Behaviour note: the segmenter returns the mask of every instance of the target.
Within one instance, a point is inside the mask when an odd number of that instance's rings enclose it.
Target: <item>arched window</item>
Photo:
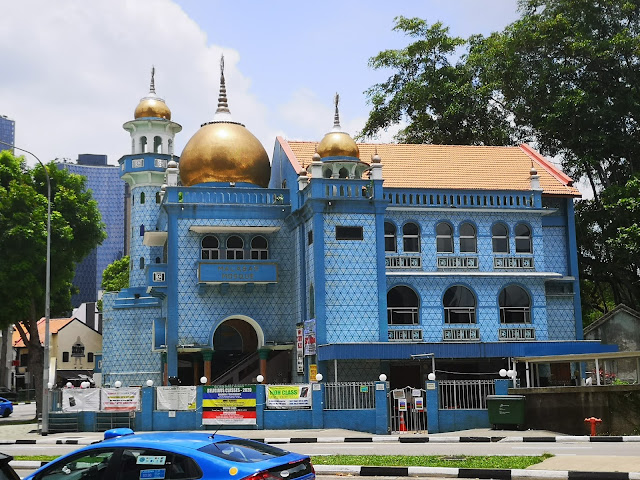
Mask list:
[[[516,324],[531,323],[531,301],[529,295],[523,288],[516,285],[510,285],[501,290],[499,296],[500,318],[500,322],[504,324]]]
[[[161,261],[160,257],[156,257],[155,259],[155,263],[157,264],[161,263]]]
[[[212,235],[203,237],[201,244],[201,259],[206,260],[215,260],[219,259],[219,243],[218,238]]]
[[[173,142],[170,138],[167,143],[168,145],[168,154],[172,155],[173,153]]]
[[[339,178],[343,178],[342,179],[350,177],[347,169],[343,167],[339,171]]]
[[[226,259],[232,259],[239,260],[244,258],[244,249],[243,251],[244,244],[242,238],[234,235],[228,238],[226,244]]]
[[[495,224],[492,228],[492,244],[494,253],[509,253],[509,234],[507,225],[500,224]]]
[[[139,262],[139,267],[141,270],[144,269],[145,264],[145,260],[144,257],[140,257]]]
[[[453,229],[448,223],[442,222],[436,226],[436,235],[437,253],[453,253]]]
[[[418,296],[414,290],[406,286],[397,286],[388,291],[387,298],[387,316],[389,325],[415,325],[419,324],[419,301]]]
[[[460,253],[476,253],[477,249],[477,244],[476,229],[472,224],[468,223],[462,223],[460,226]]]
[[[522,223],[515,226],[515,237],[516,253],[532,253],[532,244],[531,231],[529,227],[525,224]]]
[[[146,199],[145,192],[141,192],[140,195],[140,204],[144,204]]]
[[[443,299],[444,314],[445,318],[445,323],[450,324],[476,324],[476,299],[471,290],[464,286],[460,285],[456,285],[449,288],[445,293]]]
[[[310,285],[309,290],[309,318],[312,318],[311,319],[315,318],[315,294],[313,285]]]
[[[323,171],[323,177],[326,178],[331,178],[332,176],[332,169],[330,168],[325,168]]]
[[[389,222],[384,222],[384,232],[385,252],[389,252],[394,253],[397,251],[396,232],[396,227],[393,223]]]
[[[147,151],[147,140],[146,136],[142,136],[141,138],[140,136],[140,152],[142,153],[146,153]]]
[[[140,236],[144,236],[145,232],[145,228],[144,224],[141,224],[139,229],[140,231]]]
[[[161,203],[161,194],[160,192],[156,192],[155,197],[156,201],[156,205],[157,204]]]
[[[268,259],[268,244],[266,238],[262,236],[257,236],[252,238],[251,243],[251,252],[250,250],[251,259],[265,260]]]
[[[154,139],[154,152],[159,154],[163,153],[162,150],[162,138],[159,136],[155,136]]]
[[[420,252],[420,231],[418,225],[414,223],[406,223],[403,227],[403,252]]]

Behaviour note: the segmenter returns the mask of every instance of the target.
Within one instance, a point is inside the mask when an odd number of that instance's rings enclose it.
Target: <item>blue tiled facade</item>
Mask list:
[[[15,121],[10,119],[4,115],[0,115],[0,142],[9,143],[7,144],[14,145],[15,141]],[[0,151],[5,150],[9,150],[13,152],[13,148],[9,147],[2,143],[0,143]]]
[[[84,176],[87,180],[87,189],[91,190],[93,197],[97,204],[106,228],[107,238],[79,264],[77,264],[73,284],[80,292],[72,296],[72,305],[76,307],[83,303],[97,301],[101,289],[102,273],[107,266],[124,255],[124,184],[120,178],[119,167],[107,165],[107,156],[101,155],[80,154],[77,163],[58,163],[58,168],[67,170],[72,173]]]
[[[581,320],[572,194],[547,195],[536,181],[535,171],[526,166],[525,176],[531,175],[531,189],[492,190],[385,187],[384,161],[369,165],[350,155],[316,158],[304,169],[286,141],[277,138],[271,164],[271,179],[267,188],[232,182],[203,182],[188,186],[179,184],[180,159],[174,155],[136,150],[139,140],[133,141],[133,152],[120,159],[120,175],[131,187],[131,262],[130,289],[105,295],[103,376],[105,383],[143,384],[147,379],[162,383],[172,376],[195,384],[203,373],[209,382],[230,373],[235,365],[256,354],[255,368],[242,364],[247,382],[253,380],[277,354],[288,351],[289,381],[308,381],[311,364],[329,380],[352,381],[375,380],[380,373],[391,375],[406,366],[420,366],[419,375],[409,380],[419,387],[432,365],[416,360],[412,355],[434,354],[440,374],[494,375],[511,357],[608,351],[616,348],[578,340]],[[304,356],[304,370],[299,373],[296,358],[296,326],[315,323],[316,354]],[[137,136],[180,129],[167,118],[138,119],[124,125]],[[471,292],[473,305],[444,305],[447,290]],[[390,308],[387,301],[404,286],[415,294],[416,302]],[[451,252],[438,248],[440,223],[451,227]],[[505,248],[494,248],[496,224],[506,227]],[[527,304],[511,305],[504,295],[514,287]],[[462,247],[469,225],[473,233],[474,248]],[[385,223],[395,226],[395,238],[386,238]],[[417,238],[403,232],[406,225],[417,227]],[[266,240],[266,253],[251,242]]]

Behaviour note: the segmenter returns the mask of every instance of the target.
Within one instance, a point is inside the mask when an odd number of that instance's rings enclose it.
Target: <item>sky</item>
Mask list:
[[[212,120],[217,105],[220,55],[224,52],[227,93],[232,116],[259,138],[271,158],[277,134],[291,140],[319,141],[333,127],[333,96],[339,92],[342,127],[353,136],[363,127],[370,109],[364,91],[387,78],[390,72],[369,69],[367,60],[383,50],[405,47],[412,39],[392,30],[395,16],[418,17],[449,26],[451,35],[466,37],[500,30],[517,18],[516,0],[406,0],[401,2],[344,0],[302,1],[133,0],[0,0],[3,19],[0,31],[0,113],[16,121],[16,145],[37,155],[43,162],[65,158],[75,161],[81,153],[105,154],[114,166],[122,155],[130,154],[130,137],[121,125],[132,119],[136,105],[149,91],[151,66],[155,66],[155,89],[172,111],[172,119],[184,128],[176,137],[175,150],[178,155],[201,124]],[[392,132],[383,133],[378,141],[391,141]]]

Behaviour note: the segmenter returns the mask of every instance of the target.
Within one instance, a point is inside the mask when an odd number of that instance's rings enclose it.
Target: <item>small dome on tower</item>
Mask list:
[[[185,147],[180,158],[180,178],[183,186],[190,186],[204,183],[221,182],[248,183],[264,187],[268,187],[271,171],[268,155],[260,142],[243,124],[233,121],[228,107],[224,74],[224,58],[221,58],[221,77],[220,92],[217,111],[212,122],[203,124],[188,142]]]
[[[155,89],[154,77],[156,68],[152,67],[150,89],[149,94],[141,99],[135,110],[134,115],[134,119],[151,117],[154,118],[163,118],[167,120],[171,120],[171,112],[165,101],[156,94]]]
[[[324,136],[317,148],[317,152],[321,158],[334,157],[352,157],[359,158],[359,149],[355,141],[351,138],[349,134],[343,131],[340,125],[338,108],[339,96],[336,92],[335,101],[335,105],[334,126],[332,130]]]

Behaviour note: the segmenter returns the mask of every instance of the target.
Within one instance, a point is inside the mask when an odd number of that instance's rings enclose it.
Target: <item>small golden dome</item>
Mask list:
[[[211,182],[232,182],[239,183],[244,182],[253,184],[263,187],[267,187],[270,179],[270,165],[268,155],[259,140],[240,123],[212,122],[202,126],[190,140],[185,147],[180,158],[179,169],[182,185],[187,186]]]
[[[331,132],[326,134],[318,146],[317,151],[321,158],[340,156],[354,157],[359,158],[359,149],[357,145],[350,135],[344,132]]]
[[[171,120],[171,111],[162,98],[156,95],[154,78],[155,74],[155,67],[152,67],[150,87],[149,95],[141,99],[133,114],[135,119],[148,117],[159,118],[163,118],[167,120]]]
[[[336,93],[334,101],[335,105],[334,126],[332,130],[324,136],[317,148],[317,152],[321,158],[345,156],[359,158],[359,149],[355,142],[350,135],[343,131],[340,125],[338,105],[340,96]]]
[[[147,96],[141,100],[135,110],[134,115],[135,119],[148,117],[163,118],[167,120],[171,120],[171,111],[164,101],[158,97]]]

